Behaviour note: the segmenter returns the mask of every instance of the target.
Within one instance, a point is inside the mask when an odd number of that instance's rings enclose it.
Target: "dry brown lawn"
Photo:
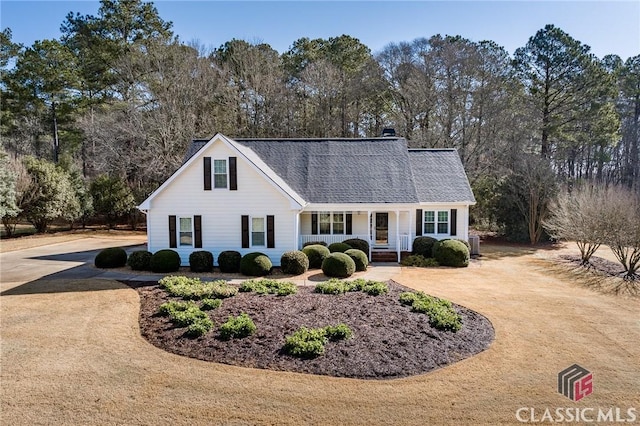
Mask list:
[[[115,281],[39,281],[23,285],[24,294],[1,296],[1,423],[8,425],[54,424],[146,425],[167,424],[316,424],[339,425],[516,424],[515,411],[521,407],[549,408],[562,407],[640,407],[640,299],[630,296],[606,294],[580,284],[577,277],[557,269],[549,259],[559,251],[500,246],[483,246],[486,255],[466,269],[430,269],[403,268],[394,279],[403,284],[452,301],[478,311],[490,319],[496,329],[496,339],[488,351],[442,369],[412,378],[385,381],[344,379],[234,367],[176,356],[154,347],[140,336],[138,324],[139,300],[136,291]],[[576,362],[594,373],[594,393],[576,403],[556,393],[556,373]]]
[[[0,253],[27,249],[47,245],[55,244],[87,238],[98,238],[105,237],[123,239],[129,239],[137,241],[142,237],[146,237],[146,231],[129,231],[111,230],[77,229],[77,230],[58,232],[51,234],[37,234],[16,238],[4,239],[0,240]]]

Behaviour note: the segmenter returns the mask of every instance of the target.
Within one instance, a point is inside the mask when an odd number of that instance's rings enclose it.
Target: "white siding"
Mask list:
[[[202,215],[202,248],[182,247],[173,248],[180,254],[183,265],[188,265],[188,259],[191,252],[197,250],[207,250],[212,252],[217,265],[217,257],[222,250],[236,250],[243,254],[254,251],[259,251],[268,255],[275,266],[279,265],[282,252],[295,249],[296,223],[295,219],[296,213],[291,207],[289,199],[278,190],[236,152],[222,142],[215,142],[204,152],[197,154],[199,158],[181,172],[170,185],[152,199],[148,215],[149,250],[152,252],[169,247],[168,216],[173,215],[180,217]],[[241,248],[241,215],[265,217],[273,214],[275,221],[275,248],[271,249],[264,247]],[[206,155],[214,160],[237,156],[237,190],[221,189],[204,190],[203,175],[203,159]]]

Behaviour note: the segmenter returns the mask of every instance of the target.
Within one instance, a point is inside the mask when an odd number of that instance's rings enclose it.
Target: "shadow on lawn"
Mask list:
[[[541,243],[533,245],[522,243],[513,243],[498,239],[482,240],[480,244],[480,260],[498,260],[507,257],[517,257],[529,255],[542,251],[546,252],[559,250],[564,248],[562,244],[546,243]]]
[[[26,283],[2,292],[0,296],[16,296],[36,294],[47,294],[71,292],[82,292],[112,290],[128,288],[128,286],[120,282],[114,280],[98,279],[74,279],[70,280],[50,279],[43,278]]]

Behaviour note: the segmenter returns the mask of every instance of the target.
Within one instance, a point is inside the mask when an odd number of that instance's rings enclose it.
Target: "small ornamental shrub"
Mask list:
[[[303,248],[312,245],[320,245],[326,247],[327,247],[328,244],[324,241],[310,241],[303,244]]]
[[[249,280],[242,283],[239,289],[240,292],[254,292],[258,294],[275,294],[279,296],[284,296],[297,293],[297,286],[290,282],[286,282],[268,279],[260,279],[258,280]]]
[[[213,266],[214,258],[212,253],[208,251],[195,251],[190,254],[189,259],[190,270],[193,272],[210,272],[213,270]]]
[[[205,334],[213,328],[213,322],[208,318],[201,319],[189,325],[185,334],[189,337],[194,338],[201,336]]]
[[[375,296],[389,292],[388,291],[388,286],[386,283],[378,281],[367,280],[360,278],[355,280],[349,281],[333,278],[325,282],[317,284],[315,288],[316,293],[339,295],[348,292],[362,291],[370,295]]]
[[[240,271],[243,275],[250,276],[264,276],[270,273],[272,267],[272,263],[268,256],[262,253],[258,252],[253,252],[247,254],[242,257],[240,264]]]
[[[421,292],[405,292],[400,294],[399,299],[402,304],[411,306],[412,312],[423,313],[429,317],[429,324],[436,329],[455,332],[459,330],[462,326],[462,320],[458,313],[454,310],[450,301],[431,296]]]
[[[289,251],[282,254],[281,261],[281,269],[283,273],[287,274],[298,275],[302,274],[308,270],[309,266],[309,260],[306,254],[302,251],[295,250],[297,251]]]
[[[191,306],[195,306],[194,302],[174,301],[164,302],[159,308],[158,311],[159,314],[164,316],[171,315],[175,312],[179,311],[183,311]]]
[[[435,244],[433,248],[433,256],[440,265],[456,267],[465,267],[469,265],[470,253],[468,248],[460,240],[442,240]]]
[[[363,252],[368,256],[370,247],[369,248],[369,244],[366,240],[355,238],[351,238],[353,239],[348,239],[343,241],[343,243],[347,244],[353,248],[353,249],[357,249],[362,251]]]
[[[322,265],[322,270],[325,275],[331,277],[345,278],[350,276],[356,271],[356,265],[352,258],[343,253],[337,252],[336,253],[332,253],[323,260]]]
[[[335,243],[333,243],[328,246],[329,251],[332,253],[338,252],[343,253],[348,250],[353,248],[353,247],[347,244],[339,242]]]
[[[228,251],[222,251],[219,255],[217,260],[221,272],[226,273],[236,273],[240,271],[240,264],[242,256],[239,252],[230,250]]]
[[[322,245],[309,245],[302,248],[302,250],[308,258],[309,262],[309,269],[317,269],[321,268],[323,260],[331,253],[328,248]]]
[[[152,256],[150,260],[150,265],[151,271],[158,273],[165,273],[178,271],[180,267],[181,260],[179,255],[175,250],[165,249],[156,252]]]
[[[369,281],[362,287],[361,291],[368,294],[372,296],[376,296],[387,293],[389,290],[387,284],[382,282],[376,281]]]
[[[137,251],[133,251],[130,255],[127,261],[128,266],[130,266],[132,270],[139,270],[143,271],[150,270],[150,261],[152,256],[151,252],[144,250],[139,250]]]
[[[412,255],[421,255],[427,258],[433,257],[432,252],[433,246],[438,240],[432,237],[424,236],[419,236],[414,239],[413,244]]]
[[[350,328],[344,324],[313,329],[302,327],[296,331],[293,335],[289,336],[285,340],[283,351],[288,354],[296,357],[309,359],[324,354],[325,346],[328,341],[336,341],[350,338],[353,334]]]
[[[216,299],[206,298],[201,300],[200,310],[211,310],[219,308],[222,304],[222,300],[220,299]]]
[[[433,258],[426,258],[421,255],[410,255],[405,258],[400,262],[404,266],[429,267],[436,267],[440,264]]]
[[[346,324],[342,323],[335,326],[328,326],[324,327],[325,335],[328,340],[331,341],[345,340],[351,338],[352,334],[352,331]]]
[[[127,262],[127,255],[125,250],[119,247],[109,248],[100,251],[95,258],[95,266],[98,268],[115,268],[124,267]]]
[[[253,321],[245,312],[234,318],[231,315],[225,323],[220,326],[220,337],[225,340],[228,340],[232,338],[241,338],[246,337],[252,334],[256,331],[256,327]]]
[[[336,279],[331,279],[327,281],[317,284],[315,288],[315,293],[328,294],[334,294],[332,295],[342,294],[350,290],[351,287],[347,281]]]
[[[181,297],[184,299],[205,299],[212,298],[221,299],[231,297],[236,295],[238,291],[236,287],[229,285],[223,280],[218,280],[210,282],[203,282],[198,278],[192,278],[181,276],[168,276],[158,281],[159,285],[167,291],[172,296]]]
[[[351,257],[354,262],[356,267],[356,271],[366,271],[368,264],[368,258],[366,254],[362,251],[358,249],[349,249],[343,253]]]

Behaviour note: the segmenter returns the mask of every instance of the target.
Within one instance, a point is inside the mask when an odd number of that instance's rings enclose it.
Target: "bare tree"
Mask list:
[[[603,219],[606,223],[606,233],[605,241],[610,247],[614,255],[624,268],[624,279],[632,281],[639,279],[640,259],[640,197],[629,189],[618,187],[612,187],[607,191],[605,201],[606,207],[602,213]]]

